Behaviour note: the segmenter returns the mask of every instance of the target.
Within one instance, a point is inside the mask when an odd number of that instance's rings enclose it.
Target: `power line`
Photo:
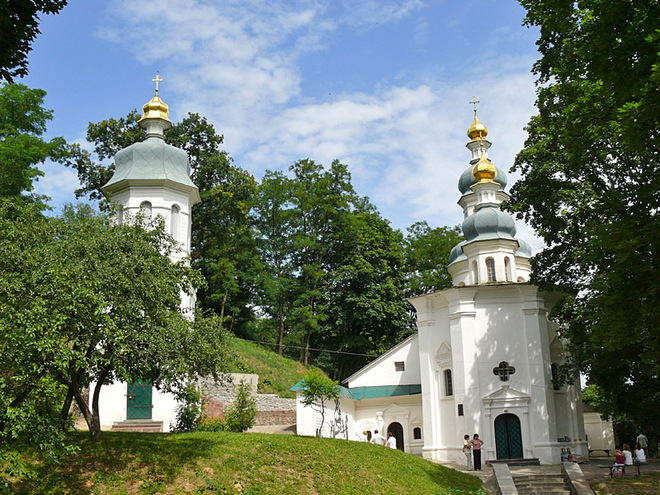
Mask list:
[[[311,346],[308,350],[331,353],[340,354],[359,356],[372,358],[376,358],[378,356],[368,354],[347,352],[343,351],[338,351],[326,349],[311,348]],[[278,346],[278,344],[276,343],[262,341],[258,341],[246,339],[241,339],[252,343],[263,344],[267,345]],[[298,349],[302,349],[305,347],[299,346],[282,344],[283,347],[293,348]]]

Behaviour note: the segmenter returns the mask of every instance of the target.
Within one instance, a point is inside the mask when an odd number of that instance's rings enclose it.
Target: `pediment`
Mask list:
[[[447,341],[443,341],[438,348],[435,354],[435,358],[440,367],[447,367],[451,366],[452,359],[452,355],[451,346]]]
[[[485,402],[526,402],[530,400],[530,396],[523,392],[512,388],[508,385],[502,385],[502,387],[496,391],[484,397],[483,400]]]

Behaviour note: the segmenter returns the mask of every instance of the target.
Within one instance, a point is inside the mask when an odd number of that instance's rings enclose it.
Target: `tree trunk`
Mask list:
[[[74,395],[70,388],[67,390],[67,394],[61,410],[60,418],[63,426],[65,425],[69,414]]]
[[[227,290],[224,294],[222,304],[221,306],[220,321],[224,323],[224,319],[225,305],[227,300],[228,294]]]
[[[306,334],[306,341],[305,348],[304,353],[305,351],[304,360],[304,365],[308,365],[309,357],[309,348],[311,335],[311,331],[308,330]]]
[[[279,302],[280,302],[278,310],[279,327],[278,342],[278,352],[279,356],[283,356],[283,346],[284,328],[285,328],[284,324],[283,305],[283,301],[281,297]]]
[[[78,376],[74,374],[69,382],[65,376],[64,379],[73,395],[78,406],[87,424],[90,435],[94,440],[99,439],[101,435],[100,419],[97,414],[96,416],[93,414],[83,396],[81,389],[80,389]],[[101,386],[97,383],[97,389]]]

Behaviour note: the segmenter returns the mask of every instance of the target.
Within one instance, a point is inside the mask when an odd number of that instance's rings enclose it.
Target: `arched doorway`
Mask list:
[[[390,431],[396,439],[396,444],[398,450],[404,451],[404,439],[403,428],[401,424],[397,422],[391,422],[387,429],[388,434]]]
[[[496,451],[497,459],[523,459],[522,439],[520,421],[516,415],[512,414],[501,414],[495,420],[495,429]]]

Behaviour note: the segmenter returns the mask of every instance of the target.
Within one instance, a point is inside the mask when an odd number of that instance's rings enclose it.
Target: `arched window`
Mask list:
[[[117,222],[120,224],[122,224],[124,219],[124,209],[121,207],[120,206],[117,210]]]
[[[413,438],[416,440],[418,440],[422,438],[421,429],[420,427],[415,427],[413,430]]]
[[[493,258],[487,258],[485,261],[486,265],[488,281],[491,282],[495,282],[496,280],[495,267],[495,263]]]
[[[145,201],[140,204],[140,208],[141,212],[145,219],[150,220],[152,216],[152,205],[149,201]]]
[[[505,257],[505,269],[506,281],[508,282],[512,281],[511,265],[509,257]]]
[[[559,382],[560,384],[559,371],[559,365],[556,363],[551,363],[551,376],[554,390],[558,390],[560,389]]]
[[[472,264],[472,276],[473,284],[477,284],[479,283],[478,272],[478,266],[476,261],[473,261]]]
[[[179,221],[180,208],[176,205],[171,206],[171,219],[170,217],[171,225],[171,233],[174,239],[178,240],[179,234],[179,225],[180,219]]]
[[[453,396],[453,388],[452,373],[450,369],[448,369],[444,371],[445,390],[445,395],[448,396]]]

